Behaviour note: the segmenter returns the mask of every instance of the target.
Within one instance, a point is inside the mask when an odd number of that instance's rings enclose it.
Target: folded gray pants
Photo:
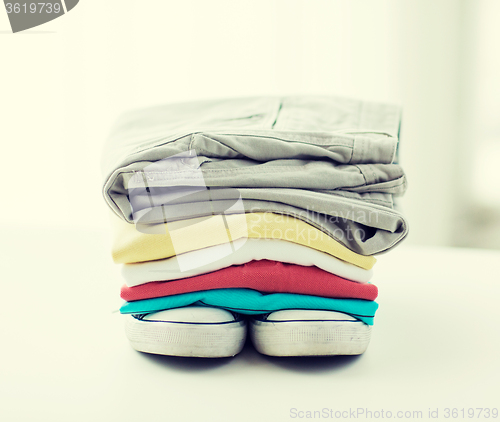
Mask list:
[[[239,196],[246,212],[267,211],[291,215],[314,225],[357,253],[370,255],[389,250],[406,236],[408,227],[404,217],[394,209],[393,197],[405,193],[406,178],[400,165],[394,163],[398,142],[400,110],[397,106],[330,97],[286,97],[282,98],[245,98],[166,105],[127,113],[117,122],[105,146],[102,163],[104,179],[103,194],[109,206],[121,218],[130,223],[138,222],[133,213],[141,212],[142,222],[156,223],[164,221],[166,215],[170,221],[226,212]]]

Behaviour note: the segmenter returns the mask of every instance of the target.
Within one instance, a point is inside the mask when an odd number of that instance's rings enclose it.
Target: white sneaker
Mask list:
[[[283,310],[252,318],[250,325],[250,334],[253,343],[258,352],[271,356],[315,356],[338,355],[358,355],[366,352],[371,336],[371,326],[348,315],[340,312],[317,310]]]
[[[175,356],[194,357],[205,357],[210,358],[234,356],[242,350],[246,337],[246,322],[241,316],[222,309],[198,306],[190,306],[141,315],[125,315],[125,331],[132,347],[138,351],[155,354]]]

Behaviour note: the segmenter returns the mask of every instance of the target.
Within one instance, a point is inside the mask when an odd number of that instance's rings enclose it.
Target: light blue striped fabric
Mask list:
[[[373,319],[378,306],[377,302],[358,299],[337,299],[287,293],[279,293],[265,294],[249,289],[233,288],[235,289],[218,289],[188,293],[130,302],[125,302],[119,311],[124,314],[139,314],[156,312],[168,309],[183,307],[191,305],[197,305],[217,307],[243,314],[263,314],[286,309],[330,310],[346,313],[364,322],[369,325],[373,325]]]

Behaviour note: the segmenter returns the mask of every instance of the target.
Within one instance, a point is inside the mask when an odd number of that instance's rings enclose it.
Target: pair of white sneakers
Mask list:
[[[364,353],[368,346],[372,327],[344,313],[319,310],[282,310],[263,315],[242,316],[223,309],[199,306],[191,306],[142,315],[126,315],[125,330],[132,347],[141,352],[173,356],[216,358],[233,356],[242,351],[247,335],[247,327],[253,344],[258,352],[271,356],[316,356],[339,355],[358,355]]]

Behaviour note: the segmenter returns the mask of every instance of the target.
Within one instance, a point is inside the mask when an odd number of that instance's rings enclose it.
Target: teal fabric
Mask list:
[[[373,319],[378,306],[377,302],[358,299],[337,299],[287,293],[277,293],[265,294],[249,289],[233,288],[235,289],[218,289],[188,293],[124,303],[120,310],[122,314],[139,314],[156,312],[169,309],[195,305],[211,306],[225,309],[239,313],[252,315],[269,313],[275,311],[289,309],[330,310],[346,313],[360,320],[369,325],[373,325]]]

